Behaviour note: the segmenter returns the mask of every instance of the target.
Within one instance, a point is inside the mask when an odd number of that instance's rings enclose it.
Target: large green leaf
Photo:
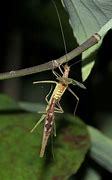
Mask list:
[[[98,163],[111,172],[112,172],[112,140],[107,137],[102,133],[96,129],[91,127],[92,126],[88,126],[89,134],[90,132],[91,142],[92,147],[91,145],[91,147],[90,154],[93,159]]]
[[[14,114],[16,115],[1,115],[0,118],[0,140],[1,138],[0,145],[0,179],[8,180],[12,180],[17,179],[15,180],[32,179],[39,179],[41,174],[43,162],[38,156],[38,152],[37,150],[40,143],[40,138],[38,138],[38,133],[34,132],[36,133],[31,134],[30,131],[32,124],[34,118],[35,120],[35,116],[30,114],[24,114],[18,115]]]
[[[39,152],[41,144],[42,135],[43,127],[40,125],[34,133],[30,133],[30,131],[34,125],[32,121],[40,119],[40,115],[28,113],[19,113],[11,110],[20,110],[20,108],[28,110],[33,107],[33,111],[36,110],[35,104],[29,103],[17,103],[9,97],[1,94],[0,106],[2,110],[6,110],[4,113],[0,114],[0,139],[1,137],[0,146],[0,179],[4,179],[7,180],[12,179],[12,180],[16,178],[17,180],[21,179],[51,179],[55,177],[59,179],[66,179],[78,170],[84,159],[86,153],[89,147],[90,143],[88,132],[85,124],[79,119],[75,117],[68,115],[64,116],[56,117],[57,131],[57,136],[54,143],[54,150],[55,160],[53,160],[52,154],[51,147],[48,146],[45,158],[41,159],[39,156]],[[65,163],[67,164],[66,171],[62,172],[65,167]],[[49,149],[50,153],[47,153]]]
[[[107,1],[103,0],[92,1],[84,0],[83,1],[79,0],[62,0],[64,6],[67,10],[69,14],[69,20],[73,30],[74,35],[76,38],[78,43],[81,44],[86,40],[92,35],[97,32],[99,32],[102,27],[111,19],[112,19],[112,1],[108,0]],[[99,46],[99,44],[96,45],[83,53],[82,54],[82,60],[85,61],[89,60],[87,63],[82,64],[83,68],[82,69],[82,77],[83,81],[87,78],[94,64],[95,58],[94,56],[93,59],[91,55],[90,59],[88,56],[96,50]],[[111,24],[109,28],[112,28],[112,24]],[[105,33],[109,30],[107,29],[106,28]],[[86,64],[86,67],[85,65]]]
[[[62,123],[63,126],[61,128],[57,128],[57,136],[55,140],[54,147],[54,151],[55,161],[51,163],[49,167],[46,172],[45,177],[47,177],[46,180],[53,179],[63,180],[64,179],[68,179],[68,177],[77,172],[77,171],[81,165],[85,157],[85,155],[87,151],[90,146],[89,135],[87,131],[86,126],[79,118],[73,116],[67,115],[66,115],[62,117],[64,118],[59,119],[60,123]],[[58,119],[55,120],[58,121]]]
[[[32,122],[40,117],[36,114],[24,113],[22,114],[16,114],[0,115],[0,174],[0,179],[10,180],[37,179],[49,179],[49,180],[54,178],[61,179],[61,180],[66,179],[70,176],[77,171],[84,159],[86,153],[90,145],[88,132],[84,123],[79,119],[75,117],[68,115],[59,118],[55,118],[57,125],[57,136],[54,143],[54,152],[55,160],[53,160],[51,149],[51,146],[47,146],[46,153],[44,158],[39,158],[39,152],[41,144],[42,132],[43,129],[41,125],[36,129],[34,133],[29,133],[35,123]],[[63,126],[60,126],[62,122]]]
[[[71,26],[72,26],[74,34],[77,39],[78,43],[80,44],[86,40],[93,34],[99,31],[112,17],[112,1],[108,0],[107,1],[103,0],[90,1],[86,0],[80,1],[82,0],[62,0],[62,1],[66,8],[69,13],[70,21]]]

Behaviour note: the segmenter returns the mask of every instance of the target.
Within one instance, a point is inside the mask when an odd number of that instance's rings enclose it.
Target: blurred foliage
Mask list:
[[[92,144],[90,154],[92,157],[92,158],[96,160],[96,162],[97,162],[105,168],[111,172],[112,172],[112,152],[111,154],[112,150],[112,140],[107,137],[102,133],[100,132],[96,129],[89,126],[88,125],[88,129],[91,137],[91,146]]]
[[[9,106],[9,110],[6,103],[6,113],[0,115],[0,137],[1,141],[0,148],[0,170],[1,168],[0,175],[0,179],[6,179],[4,180],[15,179],[31,179],[51,179],[55,178],[60,179],[66,179],[78,170],[84,159],[90,145],[89,135],[86,126],[79,118],[68,115],[56,117],[57,131],[57,136],[53,144],[53,148],[54,160],[52,155],[51,146],[47,147],[47,151],[45,157],[41,159],[39,156],[39,150],[41,145],[42,131],[43,129],[41,125],[36,129],[34,133],[29,133],[33,126],[33,121],[39,118],[39,115],[30,113],[14,112],[14,103],[9,97],[9,102],[7,97],[2,95],[0,101],[0,105],[5,104],[6,98]],[[10,107],[12,107],[13,112],[12,112]],[[64,126],[63,124],[64,121]]]

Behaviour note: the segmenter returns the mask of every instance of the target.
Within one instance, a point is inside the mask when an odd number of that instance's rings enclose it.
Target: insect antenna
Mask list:
[[[54,5],[58,19],[59,24],[60,26],[62,37],[64,48],[65,53],[66,57],[66,61],[67,61],[67,49],[65,37],[63,28],[61,18],[59,14],[59,13],[55,0],[51,0],[53,5]],[[75,62],[69,66],[71,67],[76,64],[80,63],[82,60],[77,60],[79,61]],[[62,72],[60,65],[59,67],[60,71]],[[63,64],[62,67],[64,67]],[[68,63],[66,63],[66,64],[67,64]]]
[[[51,0],[55,8],[58,19],[61,31],[63,43],[66,57],[66,62],[67,60],[67,49],[65,37],[63,28],[61,18],[59,14],[59,12],[57,6],[55,2],[55,0]]]
[[[55,160],[54,147],[53,135],[53,131],[51,134],[51,146],[52,152],[53,160]]]
[[[71,67],[83,61],[81,60],[79,60],[75,62],[70,65],[69,67]]]

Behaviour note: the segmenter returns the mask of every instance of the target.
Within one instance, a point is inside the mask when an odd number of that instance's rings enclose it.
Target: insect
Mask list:
[[[44,126],[42,142],[40,153],[40,157],[43,157],[44,155],[48,140],[54,128],[54,132],[55,130],[55,124],[54,120],[55,116],[55,113],[62,113],[64,112],[60,104],[60,100],[65,91],[67,90],[71,92],[74,97],[75,95],[75,97],[77,101],[74,112],[76,112],[77,107],[79,102],[79,99],[77,95],[70,89],[69,84],[75,85],[80,87],[81,88],[86,89],[84,85],[81,83],[73,79],[69,78],[70,67],[66,64],[64,66],[64,72],[60,66],[59,69],[62,75],[61,77],[57,72],[53,71],[53,73],[56,77],[57,81],[40,81],[34,82],[34,84],[43,83],[55,83],[56,85],[49,100],[48,99],[48,94],[45,99],[46,99],[48,105],[47,106],[45,111],[39,120],[31,131],[32,133],[38,125],[45,119]],[[62,26],[61,21],[57,7],[54,1],[55,0],[52,0],[52,2],[54,5],[57,13],[60,26],[63,40],[65,49],[65,54],[67,54],[66,42],[65,41],[64,34]],[[55,131],[54,134],[56,137],[56,133]]]
[[[62,76],[58,75],[54,70],[53,72],[55,75],[58,82],[56,81],[40,81],[34,82],[34,84],[41,83],[55,83],[56,85],[53,91],[49,101],[48,102],[47,96],[49,95],[46,96],[46,100],[48,104],[45,112],[41,117],[37,123],[31,131],[32,133],[36,127],[45,119],[43,135],[42,144],[40,152],[40,157],[43,157],[44,155],[45,149],[50,135],[53,130],[53,127],[55,127],[54,116],[55,111],[57,113],[63,113],[63,110],[59,102],[62,96],[66,90],[67,89],[74,95],[77,100],[76,106],[75,108],[75,112],[79,101],[79,100],[78,96],[70,89],[69,84],[72,84],[80,87],[81,88],[86,89],[84,85],[81,83],[75,80],[68,77],[69,76],[70,68],[66,63],[64,67],[64,73],[61,68],[60,66],[60,70],[62,74]]]

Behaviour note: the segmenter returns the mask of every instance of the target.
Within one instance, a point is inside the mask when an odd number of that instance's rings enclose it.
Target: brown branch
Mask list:
[[[13,78],[29,75],[37,73],[44,71],[50,70],[54,69],[58,67],[64,63],[65,63],[71,60],[83,52],[97,43],[98,43],[101,38],[98,33],[97,35],[97,33],[92,36],[86,41],[82,44],[70,52],[63,56],[55,60],[52,60],[46,63],[32,67],[19,70],[7,72],[5,73],[0,73],[0,80],[8,79]]]

